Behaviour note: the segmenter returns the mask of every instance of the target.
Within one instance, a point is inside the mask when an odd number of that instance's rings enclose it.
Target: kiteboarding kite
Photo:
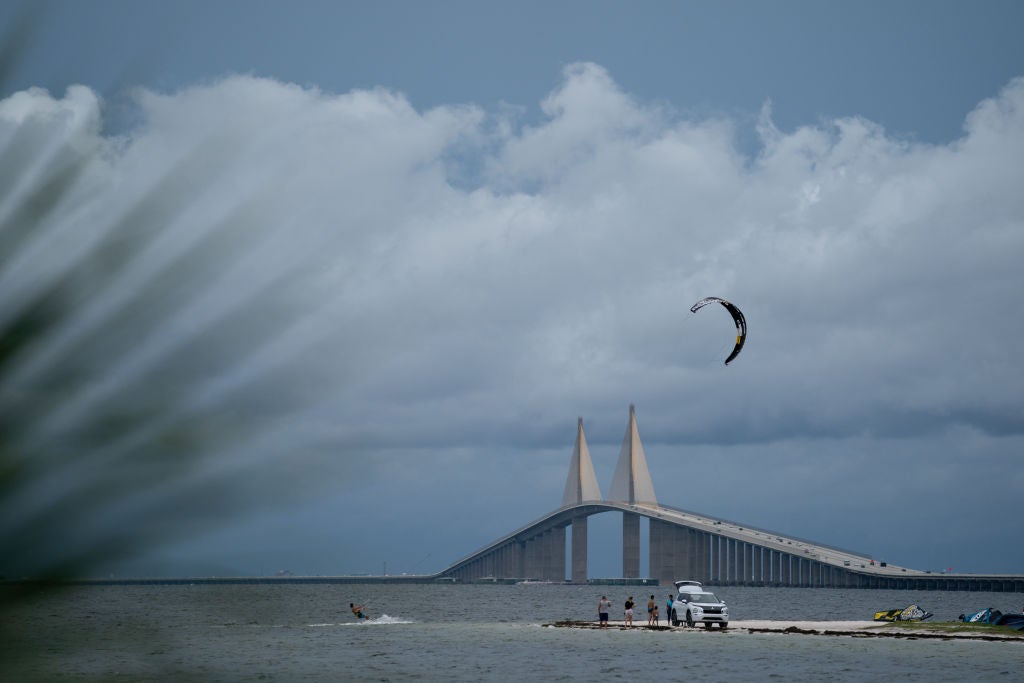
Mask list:
[[[905,608],[901,609],[894,609],[876,612],[874,614],[874,621],[884,621],[888,622],[903,621],[923,621],[929,619],[934,614],[921,609],[917,604],[912,604]]]
[[[725,361],[726,366],[736,358],[745,343],[746,333],[746,323],[744,315],[735,305],[724,299],[717,297],[707,297],[700,300],[691,307],[691,312],[695,313],[700,309],[705,306],[712,303],[719,303],[727,309],[732,316],[736,326],[737,332],[735,347]]]

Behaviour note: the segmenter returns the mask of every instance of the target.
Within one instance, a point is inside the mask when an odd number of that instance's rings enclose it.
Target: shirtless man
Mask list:
[[[369,619],[368,615],[365,614],[365,605],[355,605],[352,603],[350,603],[350,608],[353,614],[359,619]]]

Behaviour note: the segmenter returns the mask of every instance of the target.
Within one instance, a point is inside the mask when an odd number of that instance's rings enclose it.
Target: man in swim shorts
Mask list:
[[[350,602],[350,608],[353,614],[359,619],[369,619],[368,615],[365,614],[364,610],[365,606],[361,605],[357,606]]]
[[[609,610],[611,606],[611,603],[604,594],[599,602],[598,609],[599,621],[601,627],[608,627]]]

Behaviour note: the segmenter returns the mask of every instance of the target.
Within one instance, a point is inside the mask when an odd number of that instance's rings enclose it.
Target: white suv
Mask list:
[[[678,595],[673,605],[670,617],[672,626],[677,626],[682,622],[691,627],[698,623],[703,623],[706,629],[711,629],[713,624],[718,624],[721,629],[727,629],[729,618],[727,605],[714,594],[704,590],[701,583],[696,581],[677,581],[673,583],[678,589]]]

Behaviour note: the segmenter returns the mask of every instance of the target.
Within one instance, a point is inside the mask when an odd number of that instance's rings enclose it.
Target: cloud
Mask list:
[[[138,240],[129,257],[88,288],[48,337],[21,357],[0,386],[7,400],[42,383],[74,379],[62,415],[41,414],[26,440],[39,448],[91,421],[166,393],[184,420],[260,422],[259,439],[220,445],[213,462],[249,463],[280,476],[274,497],[320,499],[350,481],[400,497],[415,487],[442,487],[453,470],[472,492],[536,454],[570,452],[576,415],[584,416],[593,450],[617,451],[628,403],[636,403],[657,486],[682,473],[694,448],[731,493],[729,503],[709,497],[665,502],[733,517],[758,512],[739,502],[768,485],[788,491],[846,483],[878,505],[894,481],[907,483],[913,499],[957,499],[964,471],[991,471],[993,491],[1007,493],[1020,468],[997,453],[1019,450],[1024,429],[1024,374],[1014,340],[1022,335],[1020,254],[1024,251],[1024,199],[1017,188],[1024,169],[1024,80],[1015,80],[967,115],[963,137],[946,146],[908,142],[855,115],[782,132],[762,110],[755,156],[739,151],[736,123],[727,117],[695,120],[628,94],[597,64],[573,64],[542,104],[545,120],[530,127],[468,105],[416,111],[402,94],[380,89],[336,93],[240,75],[170,93],[138,92],[139,126],[110,137],[100,131],[101,102],[86,88],[74,87],[60,100],[35,89],[0,102],[1,142],[34,172],[4,181],[3,211],[25,203],[70,153],[85,163],[68,197],[0,270],[3,321],[97,246]],[[731,321],[709,309],[691,316],[688,306],[705,295],[727,296],[745,311],[751,331],[746,350],[728,369],[720,364],[731,346]],[[558,459],[535,485],[522,478],[521,509],[531,518],[556,505],[565,463]],[[434,506],[483,504],[474,492],[433,502]],[[421,477],[388,486],[394,468],[415,467]],[[807,497],[807,508],[829,520],[827,495]],[[826,483],[814,473],[823,461],[844,475]],[[850,467],[881,448],[888,459]],[[720,466],[739,452],[750,467]],[[1000,522],[1019,536],[1019,522]]]

